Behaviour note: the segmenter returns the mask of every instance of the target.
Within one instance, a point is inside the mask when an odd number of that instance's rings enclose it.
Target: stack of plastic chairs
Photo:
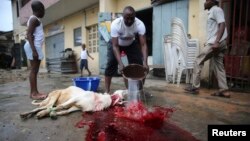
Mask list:
[[[176,67],[177,62],[178,64],[177,52],[176,48],[172,47],[171,44],[172,40],[172,36],[170,35],[164,35],[163,38],[163,44],[164,62],[166,78],[167,83],[168,82],[174,82],[174,79],[173,81],[175,74],[177,65]]]
[[[187,34],[183,23],[181,19],[176,17],[172,19],[171,27],[172,29],[172,40],[171,44],[172,48],[176,48],[178,61],[174,61],[177,62],[176,66],[174,67],[177,73],[177,82],[178,86],[179,86],[182,74],[185,69],[186,71],[186,83],[188,83],[190,82],[192,77],[191,78],[192,71],[194,67],[194,62],[199,51],[199,43],[198,39],[189,39],[187,36]],[[173,74],[173,83],[175,83],[175,71]]]

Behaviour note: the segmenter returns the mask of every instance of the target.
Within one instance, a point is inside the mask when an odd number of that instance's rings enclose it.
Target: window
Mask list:
[[[82,43],[82,38],[81,27],[77,27],[79,28],[75,28],[74,31],[74,46],[80,46]]]
[[[99,51],[98,46],[99,46],[98,43],[98,32],[97,28],[98,30],[98,25],[94,25],[92,26],[91,26],[87,28],[88,36],[87,35],[88,39],[88,49],[89,53],[95,53]]]

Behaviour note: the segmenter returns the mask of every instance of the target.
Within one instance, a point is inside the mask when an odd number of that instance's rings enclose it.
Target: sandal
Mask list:
[[[183,89],[188,93],[194,94],[198,94],[199,92],[199,88],[193,87],[194,86],[189,86]]]
[[[223,91],[217,91],[211,94],[211,96],[217,96],[226,98],[230,98],[231,96],[228,92],[227,90]]]
[[[230,93],[227,91],[224,91],[220,92],[220,96],[219,94],[220,97],[229,98],[231,97]]]
[[[220,95],[220,91],[217,91],[213,93],[212,92],[211,96],[219,96]]]

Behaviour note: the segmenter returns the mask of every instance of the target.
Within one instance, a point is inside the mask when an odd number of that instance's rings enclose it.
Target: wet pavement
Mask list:
[[[201,89],[199,95],[193,95],[185,93],[183,89],[186,86],[183,84],[179,86],[171,84],[167,84],[165,80],[161,78],[157,78],[149,76],[144,86],[144,90],[153,95],[153,98],[147,98],[147,106],[152,106],[173,107],[175,110],[168,122],[177,126],[190,133],[199,140],[206,141],[207,139],[207,124],[250,124],[250,93],[243,93],[233,92],[231,98],[225,98],[209,96],[214,90],[208,89]],[[24,69],[22,70],[12,70],[10,71],[0,70],[0,141],[48,141],[84,141],[87,129],[87,127],[83,128],[76,128],[75,126],[82,118],[82,113],[78,112],[72,113],[66,116],[59,117],[57,120],[51,120],[50,118],[46,118],[39,120],[32,118],[24,121],[20,119],[19,114],[25,111],[35,108],[35,106],[31,105],[29,97],[29,90],[28,71]],[[67,87],[72,85],[72,78],[79,76],[79,74],[48,74],[44,71],[39,74],[38,87],[41,92],[48,93],[53,90]],[[123,78],[119,77],[114,77],[112,80],[112,91],[119,89],[124,89]],[[98,91],[104,92],[104,81],[103,76],[101,76],[102,80]]]

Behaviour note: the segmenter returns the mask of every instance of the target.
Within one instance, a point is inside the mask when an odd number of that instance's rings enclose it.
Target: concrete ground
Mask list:
[[[192,134],[193,136],[202,141],[207,141],[207,125],[212,124],[250,124],[250,93],[243,93],[233,92],[231,98],[225,98],[209,96],[214,90],[208,89],[201,89],[199,95],[194,95],[188,94],[183,91],[184,83],[178,87],[172,84],[168,84],[161,78],[157,79],[150,76],[146,81],[144,88],[144,90],[152,94],[153,98],[147,99],[147,106],[154,105],[168,107],[172,107],[176,109],[169,121]],[[39,120],[32,118],[24,121],[20,119],[19,114],[34,108],[30,103],[32,99],[29,99],[29,91],[28,70],[12,70],[10,71],[0,70],[0,141],[45,141],[49,140],[54,141],[83,141],[87,130],[87,128],[76,128],[75,125],[78,121],[82,119],[82,112],[76,112],[66,116],[60,117],[56,120],[51,120],[50,118],[46,118]],[[39,89],[42,92],[48,93],[53,90],[61,88],[65,88],[72,85],[72,78],[79,76],[79,74],[48,74],[45,72],[40,72],[38,81]],[[121,77],[115,77],[112,81],[112,90],[119,89],[124,89],[123,80]],[[99,89],[100,93],[104,91],[103,75]]]

